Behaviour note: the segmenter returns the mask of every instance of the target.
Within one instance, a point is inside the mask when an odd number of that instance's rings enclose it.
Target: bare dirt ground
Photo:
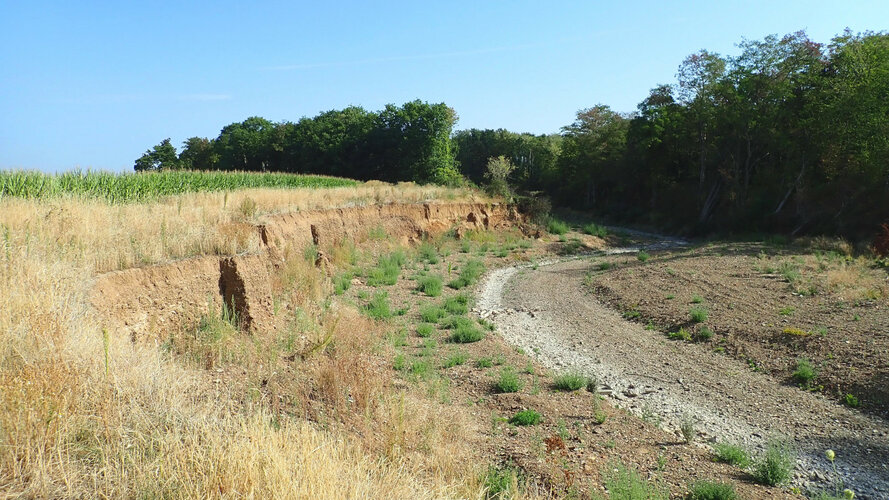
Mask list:
[[[684,268],[674,254],[656,255],[644,265],[634,257],[620,256],[583,258],[532,266],[507,267],[491,272],[479,292],[478,313],[492,320],[507,341],[536,356],[538,362],[554,370],[578,370],[597,375],[603,392],[617,405],[678,434],[680,423],[691,420],[704,439],[761,447],[771,439],[789,440],[799,453],[793,484],[803,491],[832,490],[837,478],[856,492],[858,498],[889,498],[889,426],[883,418],[841,405],[837,401],[786,382],[787,360],[797,355],[792,341],[785,345],[747,339],[734,344],[729,340],[754,324],[753,339],[765,329],[773,332],[784,325],[805,331],[826,327],[829,334],[810,337],[825,344],[805,355],[817,360],[817,353],[833,352],[836,358],[863,358],[821,371],[827,384],[838,384],[839,390],[862,385],[848,384],[840,371],[856,362],[871,368],[858,368],[859,382],[878,376],[887,357],[882,345],[886,336],[863,334],[882,327],[886,314],[871,314],[880,306],[861,302],[857,313],[845,309],[846,319],[827,309],[819,314],[808,314],[824,306],[809,303],[769,276],[751,279],[753,257],[725,256],[742,262],[713,262],[703,270],[692,261]],[[670,340],[663,331],[626,319],[622,312],[639,319],[650,317],[655,325],[688,325],[688,307],[694,293],[703,296],[716,337],[703,344]],[[835,331],[855,316],[862,325],[859,335],[829,336]],[[826,449],[836,450],[838,478],[825,458]],[[605,261],[618,262],[617,271],[603,270]],[[664,271],[660,279],[650,275],[658,262]],[[857,390],[866,399],[880,390]],[[779,315],[780,308],[795,308],[790,316]],[[718,270],[735,281],[715,279]],[[669,309],[663,303],[679,303],[682,309]]]

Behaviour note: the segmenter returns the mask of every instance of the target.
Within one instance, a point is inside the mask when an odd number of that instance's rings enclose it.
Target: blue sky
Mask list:
[[[131,170],[136,157],[168,136],[177,145],[190,136],[215,137],[223,126],[257,114],[274,121],[291,120],[354,104],[373,110],[415,99],[449,104],[461,116],[456,128],[498,128],[548,134],[573,121],[576,111],[602,102],[619,111],[631,111],[657,83],[674,83],[677,67],[685,56],[702,48],[728,55],[737,54],[736,42],[805,29],[815,41],[826,42],[847,27],[855,31],[889,29],[889,1],[705,1],[545,2],[541,1],[283,2],[162,2],[22,1],[0,0],[0,168],[24,168],[54,171],[81,168]]]

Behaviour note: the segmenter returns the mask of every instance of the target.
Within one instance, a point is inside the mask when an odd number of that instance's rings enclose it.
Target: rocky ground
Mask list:
[[[557,371],[573,369],[597,375],[602,393],[608,395],[612,402],[675,434],[683,422],[691,422],[704,441],[733,442],[761,449],[769,440],[788,440],[798,452],[798,463],[793,484],[802,491],[832,490],[838,479],[856,492],[859,498],[889,498],[889,426],[884,418],[847,407],[812,390],[804,390],[771,373],[716,347],[719,339],[698,343],[671,340],[655,326],[626,319],[627,310],[616,310],[615,293],[595,295],[595,275],[610,273],[601,263],[609,259],[631,262],[626,256],[603,257],[601,253],[594,257],[576,258],[531,266],[524,265],[502,268],[490,273],[480,289],[477,310],[482,317],[492,320],[506,341],[534,355],[541,364]],[[657,282],[638,270],[630,273],[638,282],[630,282],[627,276],[611,279],[625,290],[640,282],[659,293],[650,300],[653,310],[671,294],[665,279]],[[708,294],[712,305],[723,288],[707,278],[713,273],[701,272],[696,276],[709,287],[698,293]],[[754,289],[745,304],[752,309],[774,305],[760,298]],[[836,450],[836,476],[824,453],[827,449]],[[633,309],[628,316],[639,319],[644,312]],[[684,275],[685,282],[696,283],[694,273]],[[763,361],[769,359],[767,351],[762,353]],[[872,360],[881,361],[878,351]],[[809,327],[800,319],[801,328]]]

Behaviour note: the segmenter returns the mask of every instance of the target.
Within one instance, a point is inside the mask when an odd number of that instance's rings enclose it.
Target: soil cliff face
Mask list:
[[[299,212],[266,217],[263,223],[256,226],[266,248],[263,254],[230,256],[201,256],[161,265],[110,272],[98,276],[91,295],[91,302],[105,320],[105,327],[127,334],[134,340],[164,341],[171,333],[193,327],[203,314],[221,311],[224,304],[236,313],[246,331],[267,331],[275,326],[270,276],[279,264],[277,256],[285,247],[302,248],[313,243],[323,249],[348,239],[359,243],[366,239],[370,231],[383,232],[405,244],[414,244],[426,236],[435,236],[455,227],[460,235],[463,230],[508,227],[522,220],[514,210],[505,206],[471,203],[427,204],[392,204]]]

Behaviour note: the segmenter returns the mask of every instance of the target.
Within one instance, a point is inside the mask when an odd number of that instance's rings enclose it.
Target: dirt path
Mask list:
[[[817,395],[782,384],[764,374],[751,371],[747,365],[702,345],[672,342],[659,332],[645,330],[643,326],[625,320],[620,314],[602,304],[584,289],[583,278],[591,265],[589,259],[577,259],[528,267],[510,267],[491,272],[479,291],[477,309],[481,316],[493,320],[504,337],[556,371],[574,369],[597,375],[602,392],[615,400],[616,404],[642,417],[660,421],[666,430],[678,429],[682,421],[693,420],[702,440],[729,441],[760,449],[769,439],[791,439],[800,453],[793,484],[805,490],[833,487],[834,476],[823,452],[828,449],[836,450],[838,472],[847,487],[854,489],[858,498],[889,499],[889,426],[887,422],[846,408]]]

